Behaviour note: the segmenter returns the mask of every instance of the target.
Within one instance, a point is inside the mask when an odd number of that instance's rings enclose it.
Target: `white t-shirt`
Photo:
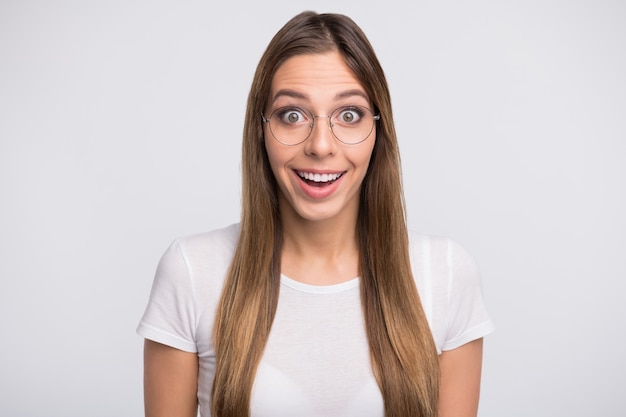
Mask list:
[[[300,283],[282,275],[279,300],[271,332],[254,382],[251,401],[251,417],[384,417],[382,396],[372,373],[366,333],[360,303],[359,278],[331,286],[316,286]],[[157,270],[147,308],[136,332],[145,338],[189,352],[197,352],[199,359],[198,399],[201,417],[210,417],[210,395],[215,365],[215,354],[211,340],[213,322],[224,279],[232,259],[238,236],[238,224],[226,228],[175,240],[162,257]],[[414,277],[438,352],[450,350],[491,333],[494,327],[484,306],[479,271],[473,259],[456,243],[448,238],[410,234],[410,254]]]

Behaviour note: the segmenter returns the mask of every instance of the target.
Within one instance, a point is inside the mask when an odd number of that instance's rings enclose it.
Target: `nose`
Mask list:
[[[305,143],[305,152],[309,155],[320,157],[323,157],[328,155],[332,155],[336,152],[337,142],[330,127],[329,116],[319,115],[314,117],[313,127],[309,137]]]

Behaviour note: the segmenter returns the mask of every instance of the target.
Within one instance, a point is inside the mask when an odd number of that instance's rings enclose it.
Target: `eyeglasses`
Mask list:
[[[289,146],[297,145],[307,140],[313,130],[316,118],[321,118],[325,117],[329,119],[329,126],[335,138],[344,144],[357,144],[366,140],[374,129],[375,121],[380,120],[380,114],[376,115],[369,108],[358,105],[350,105],[337,108],[328,116],[324,115],[313,115],[309,110],[294,106],[281,107],[273,111],[268,119],[261,113],[263,123],[269,123],[270,130],[275,139],[282,144]]]

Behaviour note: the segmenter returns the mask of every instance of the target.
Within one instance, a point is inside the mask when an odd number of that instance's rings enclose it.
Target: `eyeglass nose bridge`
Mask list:
[[[314,128],[316,119],[319,118],[328,118],[328,125],[330,129],[334,136],[333,126],[334,126],[332,122],[331,115],[312,115],[311,113],[311,122],[309,126],[311,131],[311,134]]]

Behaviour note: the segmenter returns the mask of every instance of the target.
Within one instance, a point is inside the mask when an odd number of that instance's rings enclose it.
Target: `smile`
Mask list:
[[[341,177],[344,173],[324,173],[324,174],[304,172],[302,171],[297,171],[297,175],[308,183],[314,183],[317,185],[322,185],[329,184],[335,181]]]

